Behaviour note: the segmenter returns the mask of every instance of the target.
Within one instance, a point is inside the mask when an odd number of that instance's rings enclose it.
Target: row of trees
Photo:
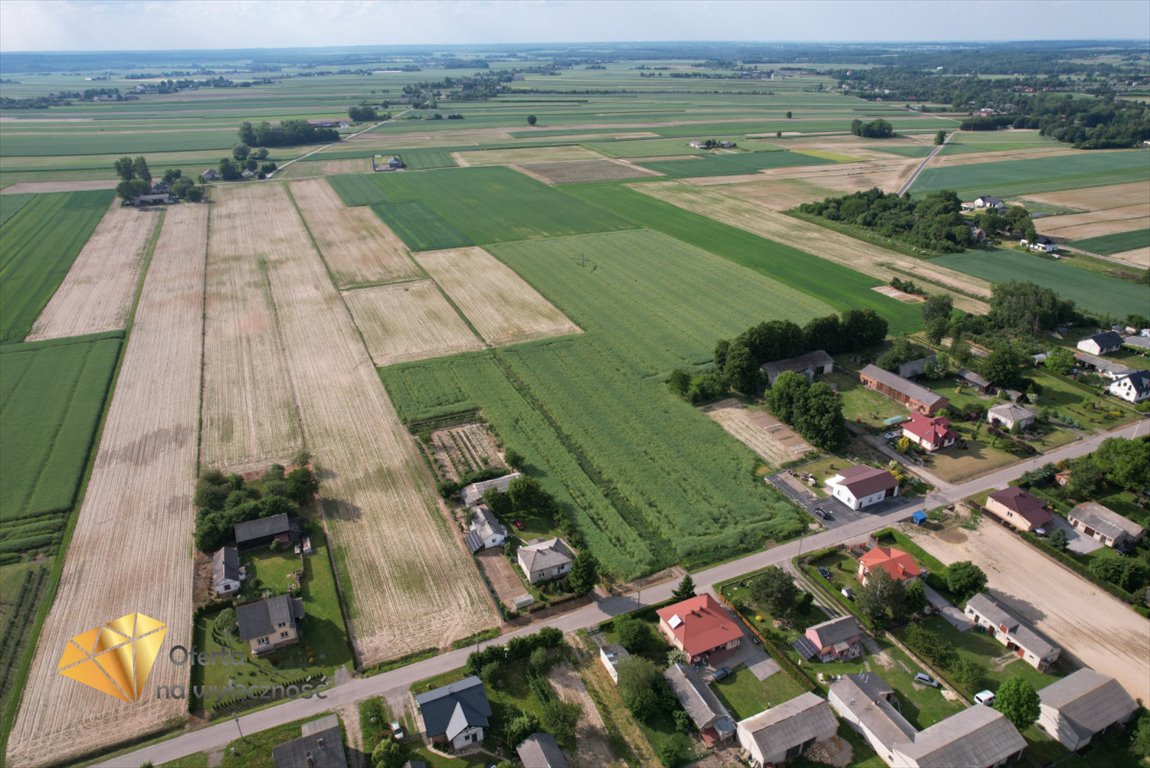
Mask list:
[[[115,171],[121,180],[116,189],[119,197],[125,200],[130,200],[141,195],[149,194],[152,190],[153,177],[147,162],[143,156],[132,158],[125,156],[115,161],[113,165]],[[172,196],[192,202],[200,202],[203,198],[203,190],[193,179],[183,176],[181,169],[169,169],[163,174],[162,182],[168,185]]]
[[[311,468],[305,465],[286,473],[282,465],[274,464],[257,480],[247,481],[240,475],[225,475],[218,470],[206,470],[195,485],[194,501],[197,510],[195,538],[197,548],[206,553],[217,550],[231,539],[237,524],[282,513],[297,514],[313,501],[319,487],[319,482]]]
[[[241,143],[250,147],[265,147],[288,146],[322,143],[330,143],[338,141],[340,137],[337,129],[311,125],[307,120],[299,119],[284,120],[277,126],[265,121],[253,126],[250,122],[242,122],[239,132],[239,138]]]

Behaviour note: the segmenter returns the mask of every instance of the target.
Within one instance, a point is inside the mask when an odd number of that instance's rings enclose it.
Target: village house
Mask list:
[[[1031,251],[1036,252],[1053,253],[1057,251],[1058,247],[1056,243],[1046,236],[1038,235],[1032,243],[1025,239],[1019,240],[1019,245],[1026,248]]]
[[[1039,690],[1040,712],[1037,726],[1070,750],[1076,752],[1089,745],[1095,737],[1114,727],[1126,723],[1139,709],[1139,705],[1116,680],[1088,668],[1083,668]]]
[[[1087,536],[1091,537],[1108,547],[1124,550],[1133,548],[1146,532],[1144,528],[1133,521],[1096,502],[1091,501],[1078,504],[1067,515],[1068,521],[1073,528]]]
[[[433,744],[439,746],[447,745],[454,750],[460,750],[477,747],[482,743],[492,712],[482,681],[476,676],[470,676],[460,681],[414,696],[414,700],[420,716],[424,733]]]
[[[200,174],[200,178],[205,182],[216,181],[220,179],[220,176],[217,170],[213,168],[209,168]]]
[[[898,481],[890,472],[864,465],[857,465],[841,471],[824,482],[833,497],[845,504],[851,509],[857,511],[898,495]]]
[[[977,209],[984,209],[1003,210],[1007,207],[1002,199],[990,196],[983,195],[974,200],[974,207]]]
[[[502,525],[488,506],[481,503],[474,507],[469,531],[464,539],[472,555],[482,549],[487,549],[502,546],[508,534],[507,528]]]
[[[527,545],[520,547],[517,552],[517,559],[521,569],[531,584],[557,579],[568,573],[571,569],[573,559],[571,551],[559,537],[545,540],[539,539],[530,541]]]
[[[949,406],[949,400],[927,388],[884,370],[872,364],[868,364],[859,373],[860,381],[864,386],[888,397],[905,406],[912,411],[926,415],[931,415]]]
[[[800,755],[816,743],[833,738],[837,732],[838,722],[828,702],[814,693],[807,692],[737,723],[737,735],[739,743],[749,756],[750,763],[753,768],[764,768],[782,763]]]
[[[1150,370],[1139,370],[1130,373],[1112,382],[1108,387],[1108,392],[1130,403],[1139,403],[1150,400]]]
[[[1075,360],[1084,367],[1092,370],[1101,377],[1112,381],[1116,381],[1136,373],[1135,370],[1119,362],[1100,357],[1090,353],[1080,351],[1075,353]]]
[[[863,736],[883,761],[889,765],[894,765],[894,745],[912,741],[917,731],[893,705],[894,691],[883,679],[874,673],[845,674],[832,683],[828,692],[828,704],[854,730]]]
[[[276,542],[278,546],[286,548],[299,539],[300,531],[298,520],[284,512],[273,516],[238,523],[234,528],[234,534],[238,550],[244,551],[266,546]]]
[[[659,627],[672,645],[685,653],[690,664],[706,659],[711,655],[738,647],[743,640],[743,632],[731,617],[710,594],[705,593],[657,610]]]
[[[965,607],[965,614],[973,623],[1039,671],[1045,671],[1056,661],[1060,654],[1060,648],[1054,645],[1035,631],[1019,617],[985,593],[970,598]]]
[[[1116,352],[1122,348],[1123,338],[1119,333],[1112,331],[1105,331],[1077,341],[1076,348],[1081,351],[1094,355],[1103,355]]]
[[[951,428],[949,420],[943,417],[928,417],[917,414],[913,414],[910,421],[902,423],[902,433],[910,442],[921,447],[928,452],[932,452],[952,446],[957,442],[959,436],[957,432]]]
[[[523,768],[570,768],[570,763],[560,748],[554,736],[547,733],[538,732],[531,735],[516,747],[516,751]]]
[[[1011,486],[990,494],[984,506],[986,511],[1002,522],[1020,531],[1031,532],[1049,525],[1053,519],[1053,514],[1039,498],[1018,487]]]
[[[275,768],[348,768],[342,733],[337,715],[332,714],[325,717],[303,724],[299,738],[275,746],[272,751],[272,757]]]
[[[694,669],[681,663],[677,663],[665,670],[664,675],[680,703],[695,725],[704,741],[709,746],[732,737],[735,733],[736,727],[727,709]]]
[[[869,574],[876,569],[884,570],[894,581],[909,581],[919,577],[924,572],[909,554],[895,547],[875,546],[862,556],[859,560],[859,566],[856,576],[865,586]]]
[[[473,506],[483,501],[484,494],[489,490],[493,489],[501,493],[507,493],[511,483],[522,475],[517,471],[500,477],[470,484],[461,489],[460,494],[463,505],[469,507]]]
[[[1013,403],[1002,403],[987,410],[987,423],[1009,430],[1024,430],[1035,422],[1037,415],[1033,410]]]
[[[785,372],[793,372],[803,374],[812,383],[817,374],[828,374],[832,372],[834,364],[833,358],[826,352],[822,350],[817,350],[797,357],[780,360],[764,364],[760,369],[768,381],[769,386],[773,386],[778,376]]]
[[[856,658],[862,654],[862,633],[857,621],[853,616],[845,616],[822,622],[808,628],[804,635],[795,640],[794,647],[807,661],[817,658],[822,662],[831,662]]]
[[[600,646],[600,660],[606,671],[609,676],[616,685],[618,684],[618,665],[630,658],[629,652],[620,645],[610,644]]]
[[[215,552],[212,558],[212,589],[218,596],[230,596],[239,591],[244,578],[237,549],[231,546],[225,546]]]
[[[302,600],[288,595],[278,595],[271,598],[238,606],[236,612],[240,639],[249,643],[252,653],[258,655],[270,652],[282,647],[298,642],[299,634],[298,621],[304,617],[304,610]]]
[[[127,202],[131,205],[141,206],[156,205],[162,205],[175,203],[176,199],[169,193],[161,193],[154,192],[146,194],[138,195]]]
[[[934,354],[899,364],[897,368],[897,375],[903,378],[910,379],[923,375],[929,367],[937,365],[937,358]]]

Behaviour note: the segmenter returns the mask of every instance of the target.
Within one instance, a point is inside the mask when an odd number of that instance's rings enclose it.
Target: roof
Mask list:
[[[838,721],[826,700],[809,691],[739,722],[737,727],[751,736],[765,754],[784,752],[791,747],[803,744],[812,739],[825,739],[834,735],[838,727]]]
[[[304,724],[301,730],[301,737],[281,744],[273,748],[272,756],[275,768],[348,768],[341,730],[337,716],[333,714],[315,721]]]
[[[1042,707],[1052,708],[1065,718],[1084,736],[1090,736],[1112,724],[1122,720],[1138,709],[1138,705],[1116,680],[1088,668],[1082,668],[1038,691]]]
[[[1134,335],[1123,336],[1123,341],[1124,345],[1134,347],[1143,350],[1150,350],[1150,337]]]
[[[1040,658],[1044,658],[1060,649],[1034,630],[1017,615],[985,593],[980,593],[967,600],[967,608],[972,608],[990,622],[1001,630],[1004,626],[1016,643]]]
[[[1128,380],[1137,394],[1144,393],[1150,391],[1150,371],[1146,370],[1140,370],[1129,373],[1121,378],[1122,381]]]
[[[809,368],[820,369],[828,365],[833,365],[833,359],[825,350],[816,350],[796,357],[770,362],[761,366],[761,370],[765,373],[772,384],[779,375],[784,372],[803,372]]]
[[[729,717],[729,713],[713,691],[701,680],[696,676],[692,669],[681,663],[675,663],[663,673],[683,707],[697,727],[701,730],[714,724],[716,720]]]
[[[908,553],[893,547],[876,546],[861,557],[860,561],[868,571],[878,568],[884,570],[895,580],[902,580],[919,576],[923,571]]]
[[[982,200],[986,204],[999,204],[1004,203],[1002,199],[990,196],[983,195],[975,200]]]
[[[992,386],[990,381],[976,372],[966,368],[957,371],[957,376],[962,379],[980,388],[986,389]]]
[[[857,498],[892,489],[897,487],[898,482],[891,473],[885,470],[862,465],[857,465],[843,470],[829,480],[828,483],[833,483],[847,489]]]
[[[1101,348],[1113,348],[1120,347],[1124,341],[1123,337],[1118,333],[1114,331],[1105,331],[1080,340],[1079,344],[1089,341],[1093,341]]]
[[[518,549],[518,557],[530,573],[542,570],[561,566],[572,562],[571,551],[559,537],[545,540],[536,540]]]
[[[526,739],[515,749],[524,768],[568,768],[570,764],[551,734],[537,732]]]
[[[481,680],[474,675],[457,682],[416,696],[415,701],[422,715],[427,735],[432,738],[444,734],[450,741],[469,727],[486,727],[492,712]]]
[[[225,546],[215,552],[212,558],[212,584],[218,584],[226,580],[238,581],[240,571],[240,563],[237,548],[229,546]]]
[[[929,389],[880,368],[872,364],[868,364],[860,372],[860,376],[864,376],[880,383],[928,407],[932,406],[947,399]]]
[[[1113,361],[1085,352],[1080,351],[1075,353],[1075,359],[1100,371],[1104,371],[1114,376],[1126,376],[1136,372],[1132,369],[1120,363]]]
[[[237,545],[251,541],[290,532],[292,528],[291,521],[286,512],[240,523],[235,526],[235,537]]]
[[[247,641],[268,635],[275,631],[279,623],[291,623],[294,627],[294,621],[304,617],[303,600],[286,595],[279,595],[268,599],[238,606],[236,610],[240,639]]]
[[[501,524],[494,514],[486,504],[479,504],[474,508],[474,512],[471,524],[473,530],[479,533],[482,538],[486,539],[494,535],[506,537],[508,533],[507,528]]]
[[[911,743],[897,745],[895,749],[921,766],[986,766],[995,765],[1025,748],[1026,741],[1010,721],[1000,712],[988,706],[977,705],[958,712],[917,734]]]
[[[662,622],[671,630],[685,652],[692,656],[703,653],[743,637],[743,632],[731,617],[710,594],[705,593],[657,610],[657,614]]]
[[[827,647],[859,638],[861,634],[861,630],[854,616],[844,616],[820,623],[807,629],[807,636],[814,632],[814,637],[821,647]]]
[[[902,424],[902,429],[923,441],[933,444],[941,444],[947,440],[957,439],[957,433],[950,426],[949,420],[942,417],[930,418],[917,413],[912,415],[911,420]]]
[[[886,699],[894,692],[879,676],[870,673],[844,675],[831,684],[829,691],[837,697],[856,720],[883,744],[888,746],[913,739],[916,734],[915,728]]]
[[[505,494],[513,480],[521,477],[521,473],[514,472],[497,478],[478,482],[465,486],[461,491],[461,497],[465,506],[471,506],[482,500],[485,492],[493,488]]]
[[[999,419],[1013,423],[1029,418],[1036,418],[1036,413],[1032,410],[1013,403],[1001,403],[988,409],[988,414],[999,417]]]
[[[994,500],[1021,517],[1034,526],[1040,527],[1052,521],[1053,516],[1041,499],[1018,487],[1011,486],[990,494],[987,498]]]
[[[936,356],[932,354],[918,359],[909,361],[902,363],[898,366],[897,374],[902,377],[910,377],[922,375],[928,366],[933,365],[937,362]]]
[[[1112,539],[1118,539],[1124,532],[1133,538],[1141,536],[1145,531],[1143,527],[1097,502],[1090,501],[1076,505],[1069,514],[1085,524]]]

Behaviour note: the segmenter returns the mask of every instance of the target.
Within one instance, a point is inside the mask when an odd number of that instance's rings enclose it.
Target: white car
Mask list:
[[[401,724],[399,721],[392,721],[390,724],[391,733],[395,741],[402,741],[405,737],[405,733]]]

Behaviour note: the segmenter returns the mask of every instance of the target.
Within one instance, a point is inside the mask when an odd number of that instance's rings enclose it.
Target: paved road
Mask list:
[[[356,678],[327,692],[324,699],[298,699],[210,726],[97,764],[97,768],[135,768],[147,760],[158,764],[196,753],[220,750],[242,733],[248,735],[291,721],[320,714],[370,697],[383,696],[401,707],[413,682],[462,666],[471,652],[490,643],[484,643],[458,650],[371,677]],[[1004,487],[1012,480],[1044,463],[1090,454],[1106,437],[1136,437],[1150,434],[1150,420],[1142,419],[1137,423],[1079,441],[1046,454],[930,495],[924,500],[890,504],[884,511],[695,573],[693,577],[699,588],[714,592],[715,584],[770,565],[784,564],[802,552],[858,540],[909,515],[917,509],[947,505],[987,489]],[[638,594],[602,598],[585,607],[503,635],[493,642],[504,643],[512,637],[533,633],[548,625],[569,633],[601,623],[607,619],[669,598],[677,583],[669,582],[644,589]]]
[[[900,195],[904,194],[913,184],[919,175],[934,158],[943,150],[946,144],[954,134],[955,130],[947,134],[942,144],[935,147],[932,151],[919,165],[903,185],[899,188],[898,193]]]

